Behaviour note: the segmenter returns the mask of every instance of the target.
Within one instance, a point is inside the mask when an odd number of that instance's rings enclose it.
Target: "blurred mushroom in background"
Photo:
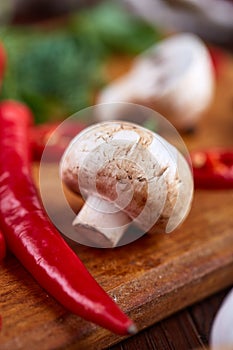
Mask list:
[[[194,51],[183,50],[169,53],[170,59],[160,59],[155,44],[165,36],[173,34],[171,31],[199,33],[202,39],[210,38],[216,41],[230,43],[232,32],[233,4],[226,0],[187,1],[183,0],[146,0],[142,2],[131,0],[111,1],[85,0],[68,0],[64,1],[46,0],[1,0],[2,15],[11,12],[10,18],[13,25],[7,27],[7,35],[2,40],[7,52],[8,60],[7,69],[0,98],[15,98],[28,104],[32,109],[38,122],[49,120],[61,120],[75,112],[98,102],[124,101],[142,104],[151,107],[166,116],[168,109],[171,122],[180,130],[192,128],[210,102],[214,85],[209,57],[204,43],[197,37]],[[112,57],[125,73],[125,56],[134,65],[127,78],[137,75],[137,85],[126,89],[115,82],[122,90],[109,100],[108,88],[107,84],[114,79],[114,75],[108,74],[106,69]],[[176,88],[180,77],[185,84]],[[211,5],[211,14],[209,13],[207,3]],[[137,86],[137,97],[133,92]],[[133,61],[136,54],[141,55]],[[187,104],[187,97],[192,102]],[[99,93],[105,84],[106,88]],[[145,50],[145,54],[140,54]],[[131,79],[131,83],[136,81]]]
[[[165,117],[180,131],[187,131],[195,128],[197,123],[211,102],[214,91],[214,77],[212,63],[210,55],[205,43],[194,34],[184,33],[171,36],[168,38],[153,46],[135,59],[129,72],[111,83],[100,92],[98,99],[98,103],[106,103],[121,102],[136,103],[153,109],[160,113]],[[103,113],[98,117],[100,121],[114,119],[119,119],[119,111],[118,104],[116,104],[115,113]],[[145,122],[142,120],[135,120],[136,116],[131,116],[127,110],[125,114],[127,120],[140,123]]]

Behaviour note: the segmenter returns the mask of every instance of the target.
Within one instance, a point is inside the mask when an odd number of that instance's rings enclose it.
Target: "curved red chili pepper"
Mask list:
[[[133,333],[136,329],[132,322],[118,307],[115,303],[97,283],[77,256],[66,243],[47,217],[43,209],[30,174],[29,145],[29,124],[32,118],[29,110],[18,102],[6,101],[0,104],[0,183],[0,224],[5,236],[7,245],[21,262],[30,272],[39,283],[46,290],[70,311],[113,332],[121,334]]]
[[[193,166],[194,183],[196,188],[223,189],[228,189],[233,188],[233,149],[211,149],[213,150],[196,151],[191,153],[192,164]]]

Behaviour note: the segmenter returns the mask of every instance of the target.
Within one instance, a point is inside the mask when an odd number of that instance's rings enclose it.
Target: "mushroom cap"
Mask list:
[[[193,187],[192,174],[188,164],[178,150],[157,134],[139,126],[128,122],[113,121],[96,124],[84,130],[73,139],[63,155],[60,165],[60,174],[63,182],[74,192],[81,193],[84,198],[91,196],[101,197],[113,203],[117,211],[122,210],[131,218],[133,222],[145,231],[170,231],[180,224],[189,210],[192,201]]]
[[[109,84],[106,88],[102,90],[98,98],[98,103],[121,102],[130,102],[140,104],[154,109],[166,117],[179,129],[184,129],[194,125],[211,102],[214,90],[214,77],[212,63],[208,50],[202,40],[192,34],[187,33],[175,35],[158,43],[139,56],[135,59],[131,68],[128,73]],[[99,121],[109,120],[109,115],[103,114],[99,116]]]

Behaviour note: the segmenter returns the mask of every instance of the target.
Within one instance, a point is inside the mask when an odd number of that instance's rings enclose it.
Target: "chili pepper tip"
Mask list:
[[[135,324],[133,322],[128,328],[127,330],[128,334],[133,335],[137,333],[138,331],[138,330]]]

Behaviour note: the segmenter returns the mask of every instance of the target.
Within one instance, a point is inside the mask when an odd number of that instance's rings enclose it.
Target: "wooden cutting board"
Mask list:
[[[130,245],[108,250],[96,249],[70,243],[95,278],[120,306],[136,323],[140,330],[158,321],[180,309],[233,284],[233,190],[220,190],[216,191],[196,190],[190,215],[181,227],[171,234],[146,235]],[[9,252],[7,257],[0,267],[0,313],[3,319],[3,325],[0,334],[0,350],[13,350],[90,349],[102,349],[123,339],[68,312],[43,290],[13,256]],[[196,133],[183,137],[190,150],[210,146],[233,146],[233,64],[229,63],[222,71],[222,75],[217,88],[215,99],[210,109],[201,122]],[[51,176],[47,176],[51,184],[51,195],[53,192]],[[48,171],[53,172],[53,166],[49,166]]]

